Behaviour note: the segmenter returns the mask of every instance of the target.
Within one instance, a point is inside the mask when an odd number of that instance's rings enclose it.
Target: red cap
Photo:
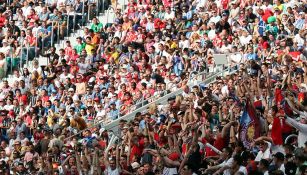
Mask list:
[[[15,112],[12,110],[11,110],[7,113],[11,116],[15,116]]]
[[[167,157],[173,161],[175,161],[179,159],[180,155],[178,153],[174,152],[175,153],[172,153]]]

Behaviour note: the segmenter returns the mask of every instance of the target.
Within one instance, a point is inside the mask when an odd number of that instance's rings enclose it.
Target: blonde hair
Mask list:
[[[177,95],[175,99],[175,103],[177,107],[178,105],[178,108],[181,104],[183,100],[183,96],[180,94],[181,95]]]
[[[157,105],[156,104],[152,104],[150,105],[149,105],[148,109],[148,113],[153,114],[155,113],[157,109]]]

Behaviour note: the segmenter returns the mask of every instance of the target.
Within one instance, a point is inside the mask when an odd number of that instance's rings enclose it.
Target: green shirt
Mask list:
[[[78,44],[73,48],[76,49],[77,53],[80,54],[81,54],[82,50],[85,49],[85,45],[87,44],[84,43],[80,43],[82,44]]]
[[[101,23],[97,23],[99,24],[91,24],[90,28],[95,32],[100,32],[103,27],[103,24]]]

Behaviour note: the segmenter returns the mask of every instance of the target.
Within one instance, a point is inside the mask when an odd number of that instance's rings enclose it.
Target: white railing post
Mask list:
[[[83,25],[84,19],[85,5],[85,0],[83,0],[82,12],[81,16],[82,14],[82,22],[81,27]]]
[[[38,34],[39,30],[38,29],[35,33],[36,38],[35,49],[34,57],[37,58],[37,53],[38,47],[37,49],[38,45]]]
[[[65,36],[69,37],[69,23],[70,19],[69,10],[67,13],[67,28],[66,33],[67,35]]]
[[[29,57],[28,59],[29,55],[29,44],[27,40],[27,49],[26,60],[26,64],[28,68],[28,61]]]
[[[60,25],[58,20],[57,33],[57,42],[59,45],[60,41]]]
[[[10,67],[11,75],[13,72],[13,47],[10,46],[10,57],[11,57],[10,61],[11,63]]]
[[[54,22],[52,19],[52,23],[51,34],[51,46],[53,46],[54,42]]]
[[[90,9],[91,4],[88,0],[88,4],[87,8],[88,6],[87,13],[87,22],[89,22],[90,18],[90,11],[91,7]]]
[[[22,70],[22,65],[23,67],[22,63],[23,65],[23,48],[24,50],[23,45],[23,39],[22,37],[22,42],[20,44],[21,49],[20,52],[20,63],[19,67],[20,65],[20,70]]]

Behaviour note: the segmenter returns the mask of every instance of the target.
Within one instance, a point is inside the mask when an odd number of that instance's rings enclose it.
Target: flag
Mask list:
[[[295,52],[291,52],[287,53],[292,57],[293,60],[299,62],[297,61],[302,61],[300,60],[300,56],[301,52],[297,51],[293,51]]]
[[[292,117],[294,113],[293,112],[293,111],[286,100],[283,100],[282,102],[284,113],[288,116]]]
[[[304,101],[305,95],[303,92],[300,92],[298,95],[298,101],[301,103]]]
[[[278,112],[284,113],[286,116],[290,116],[290,117],[294,115],[293,111],[286,100],[283,100],[282,103],[283,109]],[[287,134],[288,134],[292,133],[293,129],[294,128],[286,123],[284,118],[280,120],[282,120],[282,133]]]
[[[281,89],[277,88],[275,91],[275,103],[277,104],[282,102],[283,98],[283,97]]]
[[[240,139],[243,143],[246,148],[250,148],[252,141],[260,136],[260,120],[257,116],[256,112],[252,105],[250,101],[248,100],[246,103],[245,108],[240,120],[240,124],[239,137]]]
[[[272,138],[274,144],[277,145],[281,145],[283,144],[282,131],[282,122],[280,118],[278,117],[274,117],[273,122],[271,134],[271,138]]]

